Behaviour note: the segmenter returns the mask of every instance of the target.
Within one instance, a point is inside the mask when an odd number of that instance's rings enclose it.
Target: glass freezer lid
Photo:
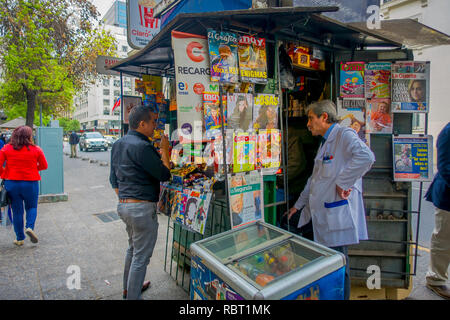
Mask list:
[[[256,223],[251,225],[227,234],[223,236],[198,245],[207,250],[214,256],[225,264],[226,263],[245,253],[245,251],[253,249],[253,251],[258,249],[261,246],[266,246],[273,242],[278,242],[289,236],[274,229]]]
[[[261,289],[273,281],[277,281],[285,275],[295,270],[299,270],[307,264],[311,262],[316,261],[326,255],[310,249],[293,239],[288,239],[281,242],[254,253],[230,262],[227,266],[248,280],[254,286]]]

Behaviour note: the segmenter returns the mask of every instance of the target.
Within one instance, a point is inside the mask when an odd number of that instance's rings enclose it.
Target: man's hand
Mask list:
[[[161,137],[160,148],[163,152],[164,151],[168,152],[169,148],[169,141],[167,136],[166,135],[162,135]]]
[[[337,185],[336,186],[336,190],[338,195],[343,199],[348,199],[348,197],[349,197],[352,190],[353,189],[345,190],[344,190]]]
[[[288,219],[291,219],[292,215],[294,215],[298,210],[294,207],[290,209],[288,214]]]
[[[119,193],[118,188],[114,188],[114,190],[118,197]]]
[[[161,137],[160,148],[162,156],[162,161],[165,166],[169,169],[170,169],[169,152],[169,141],[167,136],[166,135],[162,135]]]

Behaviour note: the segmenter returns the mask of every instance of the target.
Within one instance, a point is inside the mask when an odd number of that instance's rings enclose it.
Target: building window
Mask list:
[[[110,90],[108,89],[103,89],[103,95],[108,96],[110,95]]]
[[[131,81],[125,81],[124,83],[124,87],[131,88]]]
[[[114,80],[114,86],[116,87],[120,87],[120,80]]]
[[[114,90],[114,96],[116,97],[120,96],[120,90]]]
[[[104,106],[109,106],[110,104],[110,100],[108,99],[103,99],[103,102]]]
[[[110,80],[105,78],[104,80],[103,78],[103,85],[105,86],[109,86],[110,84]]]
[[[113,113],[113,115],[120,115],[120,109],[118,108],[116,108]]]
[[[110,112],[108,108],[104,108],[103,113],[103,115],[110,115]]]
[[[132,92],[130,91],[126,91],[125,90],[124,95],[132,95]]]
[[[128,47],[126,46],[122,46],[122,50],[123,52],[127,52],[128,51]]]

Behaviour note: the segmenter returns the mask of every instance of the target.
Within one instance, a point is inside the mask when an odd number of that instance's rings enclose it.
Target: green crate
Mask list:
[[[272,204],[276,202],[276,175],[263,175],[264,189],[264,205]],[[265,222],[270,223],[268,224],[276,225],[277,214],[276,213],[276,206],[272,206],[264,209]]]

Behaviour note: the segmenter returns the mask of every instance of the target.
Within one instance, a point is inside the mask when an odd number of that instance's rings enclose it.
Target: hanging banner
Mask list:
[[[341,62],[340,67],[340,96],[343,98],[364,98],[364,62]]]
[[[211,65],[211,81],[218,81],[228,83],[236,83],[239,81],[238,54],[238,38],[234,33],[226,32],[218,32],[212,29],[208,29],[208,38],[209,50]]]
[[[262,219],[263,219],[262,213],[263,201],[263,181],[261,173],[255,170],[247,173],[228,174],[229,202],[232,229]]]
[[[392,111],[395,112],[422,113],[427,113],[429,110],[429,96],[430,62],[405,61],[393,63],[392,66]]]
[[[141,49],[145,47],[149,41],[151,41],[155,35],[159,33],[160,29],[160,20],[154,17],[154,8],[159,1],[149,0],[127,0],[127,40],[129,45],[134,49]]]
[[[263,84],[267,83],[267,71],[266,48],[265,38],[258,38],[246,35],[240,37],[238,46],[239,64],[240,76],[241,82],[246,82]]]
[[[431,181],[433,177],[433,139],[431,135],[424,136],[420,135],[399,135],[397,136],[393,136],[393,163],[394,181]]]
[[[178,127],[182,135],[190,135],[194,132],[200,133],[201,138],[203,119],[203,94],[205,91],[212,92],[218,92],[218,85],[212,85],[210,81],[210,68],[208,52],[208,43],[206,37],[203,36],[172,31],[172,46],[174,53],[176,80],[177,115]]]

